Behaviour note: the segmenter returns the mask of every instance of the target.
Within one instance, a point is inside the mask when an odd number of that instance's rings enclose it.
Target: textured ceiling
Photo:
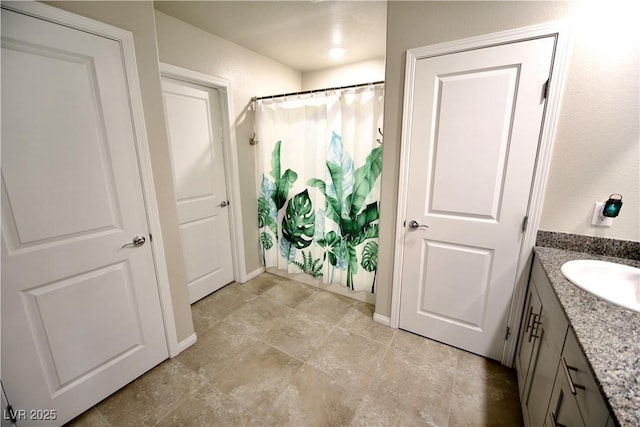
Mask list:
[[[301,72],[323,69],[339,65],[368,60],[384,58],[386,41],[386,1],[155,1],[155,9],[277,61]],[[343,57],[337,60],[329,58],[328,49],[334,46],[342,46],[346,51]]]

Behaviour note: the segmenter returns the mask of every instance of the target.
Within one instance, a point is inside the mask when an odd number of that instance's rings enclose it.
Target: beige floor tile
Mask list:
[[[277,303],[293,308],[297,306],[316,292],[315,289],[307,285],[284,278],[264,293],[263,297]]]
[[[202,334],[198,336],[198,341],[175,358],[191,369],[202,374],[208,378],[213,378],[220,370],[233,361],[234,357],[236,357],[257,341],[247,333],[246,328],[229,322],[225,320],[220,322]]]
[[[261,339],[276,348],[303,361],[307,359],[311,354],[319,348],[322,343],[327,337],[334,327],[332,324],[319,318],[292,310],[287,316],[279,322]]]
[[[350,331],[355,333],[385,344],[389,344],[393,338],[396,330],[389,327],[373,321],[374,307],[373,305],[361,302],[359,302],[352,306],[340,322],[339,326]]]
[[[518,396],[498,388],[486,385],[478,387],[455,387],[452,396],[449,423],[450,427],[466,426],[489,427],[503,426],[508,427],[519,427],[524,425]]]
[[[462,351],[458,360],[458,367],[456,371],[456,383],[463,387],[476,385],[487,386],[498,388],[508,393],[518,395],[517,379],[515,370],[502,365],[495,361],[470,353]]]
[[[161,419],[196,391],[204,385],[205,381],[202,377],[175,359],[171,359],[164,362],[97,405],[98,410],[110,425],[115,426],[135,425],[140,426],[154,425]]]
[[[249,348],[241,357],[230,364],[211,380],[212,384],[221,390],[254,414],[264,416],[270,408],[272,403],[289,383],[302,366],[302,362],[264,343],[259,342]]]
[[[263,273],[252,279],[243,284],[238,285],[243,289],[250,292],[256,295],[261,295],[270,289],[282,280],[282,277],[273,274],[267,273]]]
[[[296,307],[297,310],[316,316],[334,324],[338,324],[353,305],[358,302],[349,298],[326,291],[316,292]]]
[[[358,407],[352,421],[349,426],[352,427],[391,427],[395,426],[402,427],[433,427],[435,426],[419,418],[411,416],[410,412],[396,405],[390,400],[382,396],[378,398],[369,395],[365,395],[362,402]]]
[[[291,309],[263,298],[259,297],[248,303],[240,309],[231,314],[226,320],[229,323],[243,329],[247,335],[257,338],[261,337],[285,318],[291,311]]]
[[[449,406],[455,370],[455,365],[434,363],[428,359],[416,354],[404,352],[390,347],[369,390],[369,394],[373,396],[384,396],[392,406],[404,412],[412,424],[424,424],[438,426],[446,426],[448,421]]]
[[[97,409],[93,407],[77,417],[65,424],[65,427],[110,427],[106,420],[102,416]]]
[[[222,392],[208,385],[205,385],[166,417],[157,425],[160,427],[193,427],[226,426],[230,427],[243,426],[254,426],[261,425],[255,418]]]
[[[366,391],[370,384],[384,356],[387,346],[342,329],[336,328],[318,350],[309,359],[307,363],[327,373],[348,390],[356,394],[360,394]]]
[[[240,284],[233,283],[224,287],[210,295],[202,299],[191,306],[195,332],[199,334],[205,331],[217,322],[225,318],[232,313],[237,310],[256,297],[255,295],[242,289]]]
[[[453,389],[450,414],[450,426],[477,426],[481,427],[498,426],[522,426],[523,424],[515,371],[496,362],[464,351],[460,356]]]
[[[69,425],[85,427],[144,426],[241,426],[245,425],[308,426],[452,426],[522,426],[522,421],[515,372],[492,361],[408,332],[389,328],[373,322],[373,306],[321,290],[317,290],[276,275],[263,274],[244,285],[232,284],[205,298],[193,306],[198,342],[173,359],[165,362],[72,421]]]
[[[464,352],[460,350],[433,340],[427,339],[418,335],[401,330],[397,330],[391,343],[392,348],[414,355],[433,365],[438,365],[445,369],[453,369],[457,366],[459,356]]]
[[[347,390],[338,382],[334,380],[328,375],[308,365],[304,365],[291,382],[273,404],[273,417],[269,419],[274,425],[283,426],[347,426],[352,419],[356,409],[360,402],[357,396]]]

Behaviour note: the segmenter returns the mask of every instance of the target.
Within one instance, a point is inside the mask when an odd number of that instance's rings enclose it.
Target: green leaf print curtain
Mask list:
[[[265,266],[283,269],[290,273],[305,273],[317,278],[322,277],[323,283],[339,283],[355,291],[375,292],[375,282],[378,256],[379,193],[382,151],[378,129],[382,127],[383,85],[377,85],[318,94],[258,101],[256,107],[256,127],[258,143],[258,210],[260,233],[259,247]]]

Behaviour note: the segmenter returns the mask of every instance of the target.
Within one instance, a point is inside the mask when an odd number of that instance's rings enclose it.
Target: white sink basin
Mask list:
[[[609,302],[640,312],[640,269],[625,265],[596,260],[573,260],[561,265],[561,273],[570,281],[577,286]]]

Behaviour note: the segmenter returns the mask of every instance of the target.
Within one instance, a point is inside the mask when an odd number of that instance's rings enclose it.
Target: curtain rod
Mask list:
[[[287,93],[283,94],[266,96],[256,97],[252,97],[251,101],[255,102],[256,101],[266,99],[271,99],[283,97],[292,96],[322,92],[330,91],[335,90],[340,90],[354,88],[368,86],[372,86],[382,84],[384,84],[384,81],[377,81],[375,82],[365,83],[349,85],[344,86],[327,88],[310,90],[304,91]]]

